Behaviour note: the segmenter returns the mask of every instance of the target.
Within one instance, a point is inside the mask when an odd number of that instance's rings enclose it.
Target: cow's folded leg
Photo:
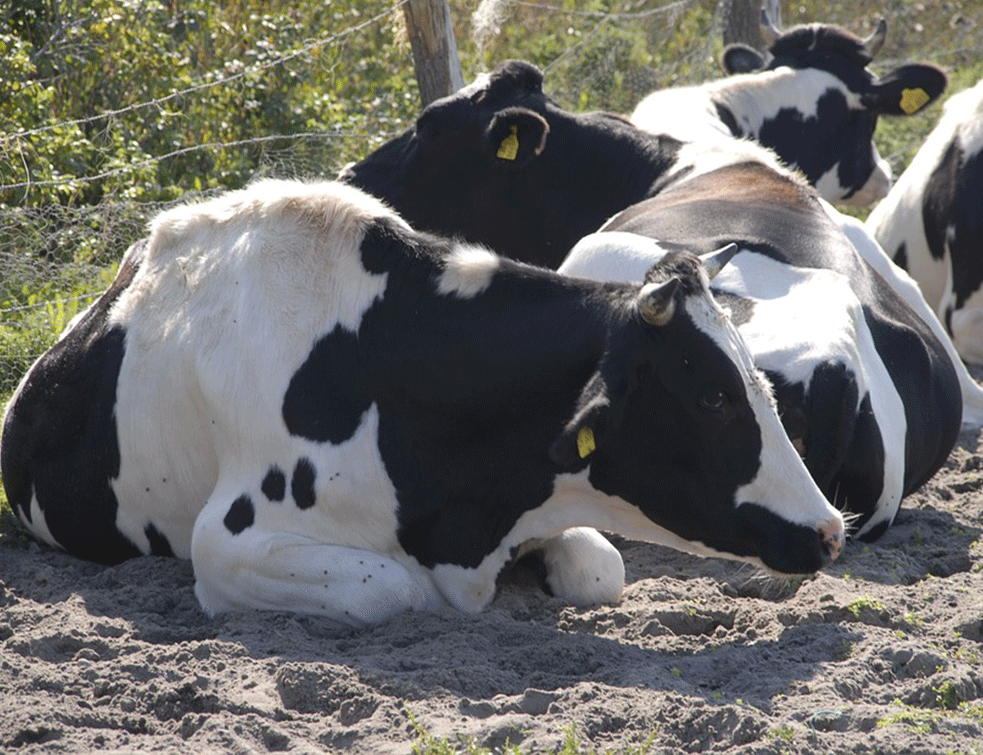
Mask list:
[[[567,530],[555,537],[537,542],[529,547],[528,552],[538,555],[542,561],[546,571],[545,581],[553,595],[575,605],[616,602],[620,600],[625,584],[625,569],[620,552],[602,535],[594,529],[586,527],[575,527]]]
[[[378,622],[405,609],[432,610],[440,607],[440,601],[423,572],[415,574],[393,558],[366,550],[317,542],[307,537],[289,532],[262,530],[254,521],[244,526],[251,519],[243,496],[223,505],[208,504],[197,520],[192,541],[192,560],[196,578],[195,593],[204,610],[210,614],[243,609],[266,609],[321,615],[355,626]]]

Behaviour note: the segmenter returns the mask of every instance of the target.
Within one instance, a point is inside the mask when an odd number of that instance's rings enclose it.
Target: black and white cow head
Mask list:
[[[724,49],[722,63],[729,76],[697,86],[672,88],[654,92],[642,100],[631,115],[632,122],[649,132],[705,142],[723,136],[750,138],[773,150],[785,164],[798,169],[826,200],[864,206],[884,196],[891,185],[891,168],[879,155],[872,139],[880,115],[906,116],[920,112],[944,91],[947,80],[940,68],[924,64],[905,64],[879,78],[867,68],[883,43],[887,25],[883,21],[866,40],[838,27],[826,24],[801,25],[784,32],[776,28],[763,11],[761,21],[762,38],[770,45],[766,57],[747,45],[733,44]]]
[[[910,116],[922,111],[945,91],[947,76],[935,65],[916,63],[901,65],[878,78],[868,67],[884,43],[888,25],[883,19],[865,40],[841,28],[826,24],[809,24],[782,31],[773,24],[763,9],[759,28],[768,47],[767,58],[746,45],[729,45],[721,57],[728,74],[756,74],[769,71],[776,77],[791,75],[795,85],[790,91],[798,101],[769,100],[764,90],[760,103],[762,121],[753,128],[759,141],[776,151],[784,161],[799,168],[825,199],[864,206],[884,197],[891,185],[891,169],[878,153],[872,139],[879,116]],[[738,121],[732,127],[738,135],[749,135],[747,125]]]

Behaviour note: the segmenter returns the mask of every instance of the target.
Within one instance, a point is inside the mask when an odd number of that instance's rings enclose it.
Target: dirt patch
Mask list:
[[[650,545],[617,540],[625,558],[629,586],[620,605],[573,609],[541,593],[532,574],[514,573],[490,609],[479,616],[406,614],[364,631],[317,618],[257,611],[207,618],[194,599],[192,570],[187,562],[149,557],[108,568],[81,561],[13,536],[0,539],[0,746],[3,752],[296,752],[409,753],[419,736],[413,721],[440,738],[470,737],[489,749],[511,742],[536,753],[561,748],[572,725],[587,747],[616,750],[649,739],[654,753],[983,753],[983,453],[979,432],[965,432],[945,467],[924,489],[908,498],[893,528],[875,545],[850,542],[839,562],[816,577],[793,582],[773,581],[729,562],[698,559]]]

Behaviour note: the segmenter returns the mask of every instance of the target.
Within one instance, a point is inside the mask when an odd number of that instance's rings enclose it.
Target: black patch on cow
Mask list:
[[[962,165],[962,150],[954,139],[948,146],[943,155],[926,182],[923,195],[922,216],[925,235],[932,258],[940,262],[945,256],[947,231],[952,220],[952,214],[956,199],[957,182]]]
[[[753,316],[755,305],[754,301],[746,297],[723,291],[721,291],[712,288],[714,299],[729,311],[730,318],[734,325],[738,327],[750,321]]]
[[[760,129],[758,140],[775,151],[783,161],[800,169],[810,183],[814,184],[836,165],[839,184],[853,194],[867,182],[874,168],[871,140],[877,121],[876,114],[850,109],[842,92],[836,89],[829,89],[817,101],[815,116],[806,116],[796,108],[782,108],[772,117],[765,120]],[[822,144],[822,149],[815,149],[815,144]]]
[[[721,121],[729,130],[733,136],[740,138],[744,135],[731,109],[720,103],[713,103],[718,117]]]
[[[153,523],[149,522],[144,529],[144,533],[148,540],[150,545],[150,553],[155,556],[174,557],[174,552],[168,540],[164,534],[159,531]]]
[[[892,520],[890,519],[886,519],[873,527],[867,532],[856,537],[863,542],[874,542],[884,535],[890,527]]]
[[[366,228],[360,247],[360,254],[363,267],[370,273],[379,275],[388,272],[394,267],[398,267],[405,263],[408,251],[412,249],[413,239],[405,234],[392,222],[387,219],[378,219]],[[421,255],[426,254],[421,251]]]
[[[316,471],[312,462],[306,458],[301,458],[296,463],[291,480],[291,493],[295,503],[302,511],[314,506],[316,502],[315,484],[316,480]]]
[[[981,252],[983,235],[983,215],[980,198],[983,194],[983,150],[966,155],[954,140],[947,150],[940,164],[933,172],[926,186],[923,203],[923,219],[931,253],[935,259],[941,259],[947,248],[950,255],[955,299],[954,309],[958,310],[972,294],[983,286],[983,264]]]
[[[867,468],[867,474],[878,478],[878,491],[882,475],[876,470],[883,470],[884,445],[877,439],[866,437],[857,445],[855,435],[858,425],[859,390],[855,374],[841,362],[828,362],[819,365],[814,369],[809,383],[805,406],[808,430],[805,440],[806,452],[804,459],[807,467],[825,494],[832,500],[834,495],[843,495],[843,490],[837,491],[840,471],[849,447],[854,446],[854,452],[864,458],[860,465]],[[861,406],[860,412],[870,414],[870,401],[868,395],[865,399],[866,410]],[[864,444],[869,439],[871,446]]]
[[[894,263],[906,271],[908,270],[908,256],[906,243],[902,241],[895,251],[893,258]]]
[[[877,501],[883,493],[886,456],[886,451],[879,424],[873,412],[870,395],[865,394],[855,413],[856,420],[838,468],[831,481],[823,490],[837,508],[860,515],[849,524],[852,530],[860,529],[874,513]]]
[[[223,520],[224,525],[233,535],[237,535],[253,525],[255,518],[255,508],[252,500],[248,495],[244,494],[233,501],[226,515]]]
[[[12,508],[30,522],[31,495],[36,495],[48,529],[61,546],[73,555],[110,565],[141,554],[138,547],[116,528],[118,502],[109,483],[119,476],[121,460],[115,419],[116,391],[126,343],[126,331],[120,326],[107,327],[106,319],[112,305],[133,280],[142,262],[143,240],[130,249],[113,283],[66,335],[38,360],[7,409],[0,446],[0,472]]]
[[[292,377],[284,398],[282,412],[289,433],[315,442],[338,445],[352,438],[371,402],[363,387],[359,359],[357,335],[338,324],[334,330],[317,341],[303,364]]]
[[[261,484],[261,490],[270,502],[281,502],[285,499],[286,485],[286,480],[284,472],[278,466],[274,465],[270,467]]]
[[[738,507],[738,518],[749,534],[761,543],[770,543],[776,546],[769,551],[761,553],[760,557],[773,569],[788,574],[801,574],[814,572],[824,566],[826,559],[822,556],[828,556],[818,544],[821,540],[818,531],[809,527],[794,524],[763,507],[754,503],[745,503]]]
[[[779,417],[787,435],[801,452],[806,446],[809,435],[809,419],[807,415],[805,396],[805,387],[802,382],[789,382],[784,375],[777,371],[765,370],[766,376],[773,387]]]

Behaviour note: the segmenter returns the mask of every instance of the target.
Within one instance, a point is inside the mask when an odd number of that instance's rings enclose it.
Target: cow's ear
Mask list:
[[[763,56],[754,48],[742,43],[736,43],[726,46],[721,57],[722,66],[728,75],[755,72],[764,68],[765,62]]]
[[[589,464],[591,454],[595,452],[606,428],[611,408],[604,381],[596,372],[585,388],[578,404],[579,408],[572,420],[567,424],[552,444],[549,453],[554,463],[564,471],[573,472],[581,470]]]
[[[946,74],[938,67],[926,64],[908,64],[896,68],[880,79],[862,99],[864,105],[878,113],[886,115],[914,115],[936,100],[945,90],[948,82]]]
[[[543,117],[531,110],[519,107],[511,107],[496,113],[485,132],[485,149],[495,161],[514,169],[522,169],[543,151],[545,146],[550,127]]]

